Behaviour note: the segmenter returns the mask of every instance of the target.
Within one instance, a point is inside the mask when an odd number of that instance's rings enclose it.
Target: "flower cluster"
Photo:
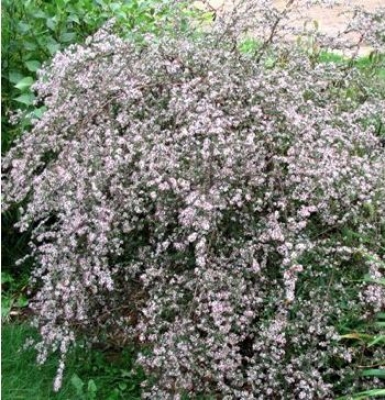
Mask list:
[[[338,384],[352,375],[350,365],[356,354],[338,340],[338,323],[348,308],[369,312],[383,306],[377,285],[352,291],[351,277],[359,278],[369,272],[380,278],[384,272],[380,267],[385,221],[385,156],[376,129],[379,117],[384,122],[385,103],[367,91],[363,101],[359,89],[364,74],[353,66],[349,71],[337,64],[316,64],[294,42],[273,40],[282,14],[267,1],[252,1],[264,10],[256,34],[264,27],[265,34],[252,53],[241,50],[245,26],[234,11],[229,17],[220,15],[212,28],[188,35],[185,28],[179,35],[145,36],[140,43],[125,41],[105,31],[100,31],[83,46],[74,46],[55,56],[51,66],[42,71],[35,89],[47,111],[10,151],[4,161],[5,181],[4,186],[5,204],[20,203],[22,215],[18,226],[22,231],[33,225],[31,248],[36,266],[32,277],[37,289],[33,302],[42,339],[37,345],[42,363],[53,350],[63,355],[55,385],[59,387],[66,354],[81,333],[89,342],[102,340],[109,333],[135,338],[151,346],[151,351],[137,357],[152,382],[144,388],[144,399],[177,399],[183,396],[211,395],[223,399],[331,399],[338,391]],[[368,242],[367,237],[378,237],[377,243]]]

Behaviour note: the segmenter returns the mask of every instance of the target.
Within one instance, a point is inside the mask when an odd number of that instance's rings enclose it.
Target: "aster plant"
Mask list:
[[[112,335],[125,342],[134,340],[149,349],[137,355],[149,378],[143,389],[143,399],[205,398],[234,399],[332,399],[336,395],[347,395],[346,388],[366,388],[352,370],[358,352],[340,340],[341,323],[350,309],[368,318],[385,307],[384,286],[359,283],[367,273],[374,279],[384,278],[385,182],[385,159],[377,124],[384,119],[385,102],[376,89],[365,89],[365,72],[351,64],[318,63],[291,38],[302,31],[285,23],[290,13],[301,13],[308,2],[288,1],[285,9],[278,11],[270,1],[243,1],[233,8],[218,10],[211,24],[192,23],[187,30],[185,12],[181,25],[176,12],[173,28],[158,36],[149,34],[123,41],[106,27],[81,46],[74,46],[56,55],[51,64],[40,71],[40,78],[34,89],[46,111],[12,148],[3,161],[5,207],[19,203],[22,215],[17,227],[22,231],[34,227],[30,247],[35,264],[31,284],[34,288],[32,307],[42,340],[35,344],[41,363],[54,351],[61,355],[55,387],[60,388],[67,353],[77,341],[100,342]],[[377,15],[357,11],[349,30],[364,31],[373,48],[378,48],[385,23]],[[320,47],[346,48],[347,44],[341,35],[334,40],[316,31],[312,33]],[[256,44],[245,53],[243,43],[252,34]],[[361,36],[355,47],[349,44],[352,56],[362,41]]]

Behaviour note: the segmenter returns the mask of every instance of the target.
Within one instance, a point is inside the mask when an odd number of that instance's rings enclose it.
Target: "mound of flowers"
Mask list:
[[[149,349],[137,357],[149,378],[142,397],[152,399],[172,399],[210,395],[222,399],[332,399],[345,381],[355,382],[351,366],[357,353],[340,340],[339,330],[348,310],[369,316],[385,307],[385,289],[377,284],[361,285],[363,276],[384,277],[385,169],[384,150],[375,129],[385,102],[367,93],[364,102],[358,94],[363,73],[352,66],[348,72],[338,64],[314,64],[308,55],[291,42],[272,41],[269,35],[251,52],[242,51],[242,34],[220,18],[214,29],[193,35],[165,33],[162,37],[144,36],[140,43],[121,39],[104,29],[82,46],[74,46],[55,57],[51,65],[40,72],[40,80],[35,86],[39,101],[47,107],[45,113],[19,140],[3,161],[5,206],[19,202],[22,213],[19,230],[33,229],[30,247],[36,266],[31,279],[37,290],[32,302],[42,339],[36,345],[41,363],[55,350],[62,356],[55,385],[59,389],[67,353],[80,337],[89,343],[101,341],[110,334],[140,341]]]

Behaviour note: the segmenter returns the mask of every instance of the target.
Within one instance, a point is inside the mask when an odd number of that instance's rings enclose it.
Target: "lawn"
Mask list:
[[[143,375],[138,371],[132,371],[133,352],[129,349],[94,349],[90,353],[78,348],[69,357],[62,389],[57,394],[53,390],[53,383],[57,367],[57,357],[52,357],[42,366],[36,366],[36,352],[32,349],[23,350],[23,346],[28,338],[36,336],[35,331],[26,324],[14,323],[5,323],[2,328],[2,387],[1,396],[3,400],[86,400],[100,399],[107,400],[132,400],[140,398],[140,385]]]

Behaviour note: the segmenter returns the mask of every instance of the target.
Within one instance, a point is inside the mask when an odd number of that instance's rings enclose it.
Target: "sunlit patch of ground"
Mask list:
[[[345,28],[356,7],[361,7],[367,11],[373,11],[380,7],[385,7],[385,0],[346,0],[339,2],[346,4],[330,7],[323,6],[321,7],[316,5],[309,7],[306,11],[302,13],[302,17],[298,17],[298,14],[293,14],[290,24],[297,26],[303,25],[306,19],[316,22],[317,27],[322,33],[326,33],[330,35],[336,35]],[[222,9],[231,9],[236,4],[240,2],[239,0],[205,0],[195,2],[200,8],[205,3],[210,5],[213,9],[219,12]],[[275,0],[273,2],[279,10],[283,10],[288,3],[288,0]],[[364,44],[360,50],[360,54],[366,54],[372,50]],[[353,35],[347,36],[354,42],[358,41],[357,35]],[[293,6],[297,3],[304,3],[304,0],[295,0]]]

